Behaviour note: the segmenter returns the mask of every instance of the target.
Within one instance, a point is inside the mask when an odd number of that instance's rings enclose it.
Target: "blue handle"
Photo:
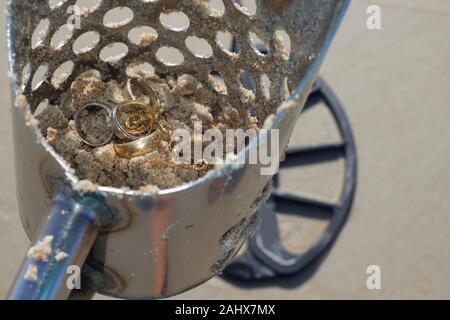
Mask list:
[[[54,198],[52,207],[48,216],[42,223],[36,236],[31,245],[8,295],[9,300],[52,300],[67,299],[77,281],[73,281],[68,284],[68,279],[73,280],[84,263],[95,240],[99,230],[98,207],[92,197],[76,199],[72,196],[61,193]]]

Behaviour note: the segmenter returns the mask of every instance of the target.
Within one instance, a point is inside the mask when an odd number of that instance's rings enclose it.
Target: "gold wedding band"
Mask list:
[[[157,131],[141,139],[121,144],[115,144],[114,147],[116,154],[120,157],[124,158],[129,159],[147,154],[158,149],[160,140],[160,133],[161,132]]]
[[[150,102],[150,107],[152,107],[154,112],[158,112],[160,107],[160,100],[158,95],[151,85],[146,81],[140,78],[129,78],[127,81],[123,90],[123,95],[126,100],[138,101],[137,97],[133,90],[133,85],[141,89],[143,94],[149,98]]]
[[[123,140],[136,140],[148,135],[152,130],[157,117],[156,114],[150,106],[136,101],[128,101],[119,105],[113,110],[112,119],[114,126],[116,136]]]

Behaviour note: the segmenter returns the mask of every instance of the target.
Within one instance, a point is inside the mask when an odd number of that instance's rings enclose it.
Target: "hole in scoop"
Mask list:
[[[211,12],[209,13],[213,16],[217,16],[216,17],[222,16],[225,12],[225,7],[222,0],[206,0],[205,3],[209,8]]]
[[[37,107],[33,114],[35,117],[42,113],[44,110],[48,108],[50,104],[48,99],[44,99],[46,100],[41,101]]]
[[[99,8],[102,2],[102,0],[78,0],[76,3],[75,8],[79,8],[80,12],[80,14],[85,16],[93,12]]]
[[[119,42],[117,42],[109,45],[103,48],[100,53],[100,59],[105,62],[112,63],[118,62],[118,61],[122,59],[127,55],[129,50],[127,45],[123,43]]]
[[[226,95],[228,94],[227,88],[222,76],[221,76],[220,72],[216,71],[212,71],[214,72],[211,72],[208,78],[209,83],[210,83],[214,90],[221,94]]]
[[[191,53],[196,57],[201,58],[210,58],[213,54],[212,48],[211,47],[207,40],[193,36],[190,36],[186,38],[185,42],[186,46]]]
[[[254,32],[250,32],[249,35],[250,41],[254,50],[258,53],[262,55],[267,55],[268,51],[268,48],[265,42],[260,39]]]
[[[48,19],[42,19],[38,24],[32,35],[31,41],[31,45],[32,49],[36,49],[37,48],[43,44],[48,34],[50,25],[50,20]]]
[[[55,50],[62,48],[72,37],[73,36],[74,26],[69,24],[64,24],[66,25],[61,26],[54,34],[51,40],[50,46]]]
[[[155,72],[155,70],[153,66],[149,63],[145,62],[136,62],[131,64],[130,64],[127,68],[126,72],[129,77],[137,77],[146,78],[154,76]]]
[[[279,55],[281,55],[283,59],[288,60],[290,56],[291,52],[291,41],[290,37],[287,32],[283,29],[280,29],[275,32],[275,46]]]
[[[37,70],[34,75],[32,81],[32,90],[34,91],[38,89],[46,80],[48,76],[48,65],[41,65]]]
[[[73,45],[73,50],[75,54],[79,54],[86,53],[94,49],[98,44],[100,40],[100,35],[95,31],[89,31],[79,36],[75,41]]]
[[[243,87],[248,90],[252,91],[254,94],[256,91],[256,86],[251,74],[243,70],[241,70],[240,75],[240,81]]]
[[[49,0],[49,5],[50,9],[54,10],[55,9],[62,6],[66,1],[64,0]]]
[[[163,26],[167,29],[174,31],[179,31],[177,32],[185,31],[189,28],[190,22],[188,16],[184,13],[180,11],[171,11],[173,12],[162,13],[160,16],[160,21]]]
[[[222,32],[223,31],[219,31],[217,34],[216,38],[216,42],[222,50],[229,54],[234,53],[238,53],[240,50],[238,43],[236,39],[230,32],[226,31]]]
[[[23,69],[21,75],[21,87],[23,91],[28,84],[30,80],[31,76],[31,64],[29,63],[27,63]]]
[[[158,33],[157,32],[154,28],[147,26],[139,26],[141,27],[136,27],[130,30],[129,34],[128,32],[128,37],[131,43],[132,43],[139,46],[145,46],[149,45],[155,41],[156,41],[158,37]]]
[[[182,53],[178,49],[171,47],[162,47],[157,51],[156,55],[157,59],[162,63],[168,66],[176,66],[182,64],[184,61],[184,57]]]
[[[270,90],[271,86],[271,82],[269,78],[266,74],[262,74],[260,80],[261,87],[262,93],[265,99],[269,101],[271,97],[271,92]]]
[[[134,13],[133,12],[130,8],[126,7],[116,7],[116,8],[109,10],[105,15],[103,21],[103,23],[106,27],[111,28],[119,28],[124,26],[128,24],[132,21],[134,17]]]
[[[73,72],[74,64],[72,61],[66,61],[66,62],[60,65],[55,71],[52,78],[51,82],[53,86],[57,89],[59,89],[62,84],[67,80],[72,73]]]
[[[256,13],[257,9],[257,7],[256,0],[242,0],[236,1],[238,0],[232,0],[234,5],[238,9],[242,12],[248,15],[253,15]]]

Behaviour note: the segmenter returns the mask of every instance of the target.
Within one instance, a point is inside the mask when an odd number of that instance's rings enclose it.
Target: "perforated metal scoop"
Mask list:
[[[53,104],[57,104],[74,79],[87,69],[99,70],[104,80],[124,81],[139,68],[165,76],[192,75],[204,85],[217,90],[218,97],[239,109],[250,110],[260,118],[276,110],[264,123],[264,128],[280,130],[280,147],[284,150],[294,125],[314,81],[321,62],[348,4],[347,0],[262,0],[239,3],[235,1],[121,0],[49,0],[8,0],[8,37],[15,106],[13,110],[18,194],[21,219],[33,246],[47,244],[50,249],[43,260],[31,254],[26,257],[10,294],[10,299],[46,299],[67,298],[72,288],[66,281],[71,266],[83,266],[82,289],[125,298],[156,298],[172,296],[202,283],[224,269],[257,225],[257,210],[270,193],[271,177],[260,175],[260,165],[225,165],[200,179],[178,187],[153,193],[146,193],[102,186],[88,192],[70,167],[48,144],[29,117],[37,105],[47,99]],[[254,142],[241,152],[247,153],[258,145]],[[227,41],[232,41],[236,50],[232,53]],[[215,85],[218,80],[225,86],[220,88]]]

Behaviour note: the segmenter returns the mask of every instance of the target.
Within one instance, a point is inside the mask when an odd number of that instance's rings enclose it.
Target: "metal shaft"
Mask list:
[[[8,295],[9,300],[51,300],[68,299],[72,289],[77,288],[81,280],[81,269],[98,234],[98,225],[96,213],[90,207],[81,205],[68,197],[59,194],[54,200],[52,208],[47,218],[42,222],[39,230],[32,243]]]

